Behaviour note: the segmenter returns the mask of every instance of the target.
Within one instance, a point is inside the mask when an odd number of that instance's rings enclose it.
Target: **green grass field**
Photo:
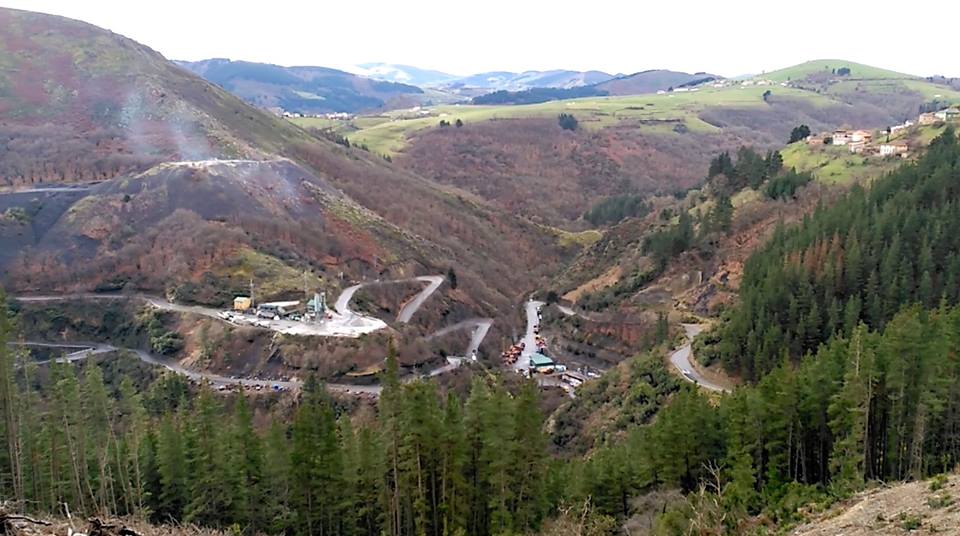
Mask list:
[[[329,120],[307,118],[294,120],[298,125],[331,128],[348,136],[352,142],[366,145],[375,153],[392,155],[402,150],[410,136],[420,131],[437,126],[440,120],[454,122],[459,119],[467,123],[499,119],[518,118],[555,117],[563,112],[575,115],[583,128],[598,129],[626,121],[634,122],[651,121],[640,126],[653,132],[669,133],[673,131],[675,123],[656,124],[657,121],[682,121],[688,130],[696,132],[715,132],[716,128],[698,118],[698,113],[706,108],[727,106],[740,108],[765,106],[762,95],[768,89],[779,95],[805,99],[817,105],[828,105],[834,102],[829,98],[810,92],[790,88],[750,87],[709,88],[694,92],[616,97],[596,97],[558,101],[529,105],[479,106],[467,105],[447,105],[430,108],[430,116],[411,118],[404,117],[405,112],[394,112],[333,123]]]
[[[874,91],[881,93],[919,92],[928,100],[937,99],[960,103],[960,92],[932,84],[908,75],[842,60],[818,60],[757,76],[776,81],[799,80],[813,73],[844,67],[852,69],[848,78],[830,85],[826,94],[779,86],[733,86],[722,88],[703,88],[695,92],[678,92],[616,97],[595,97],[557,101],[528,105],[483,106],[448,104],[427,108],[429,116],[414,115],[409,111],[396,111],[357,117],[346,121],[311,118],[291,119],[299,126],[311,128],[330,128],[357,144],[366,145],[372,152],[391,156],[403,150],[412,136],[419,132],[436,127],[442,119],[452,123],[459,119],[468,124],[497,119],[555,117],[563,112],[574,114],[584,129],[598,129],[628,121],[650,133],[672,134],[679,121],[689,131],[705,133],[718,131],[715,127],[701,120],[698,113],[705,109],[725,106],[743,108],[766,106],[762,95],[769,90],[775,95],[803,99],[819,106],[834,105],[856,91]],[[840,178],[849,175],[839,169],[827,169]],[[842,165],[854,167],[860,165],[848,161]]]
[[[778,82],[784,82],[790,80],[798,80],[819,72],[830,72],[834,69],[845,67],[850,69],[849,79],[894,79],[917,78],[914,76],[839,59],[821,59],[807,62],[756,76]]]
[[[781,151],[785,167],[792,167],[802,172],[812,172],[820,182],[835,184],[875,177],[898,165],[893,160],[855,154],[850,153],[846,146],[833,146],[811,147],[801,141],[790,145]]]
[[[810,146],[801,141],[788,146],[781,151],[785,167],[793,167],[802,172],[812,172],[818,180],[827,183],[842,183],[876,178],[900,165],[903,161],[897,158],[882,158],[872,155],[867,156],[850,153],[846,146]],[[936,137],[943,133],[945,126],[941,124],[933,126],[917,126],[890,139],[895,140],[906,141],[910,146],[915,148],[927,145]],[[877,142],[885,142],[885,135],[879,131],[875,133]]]

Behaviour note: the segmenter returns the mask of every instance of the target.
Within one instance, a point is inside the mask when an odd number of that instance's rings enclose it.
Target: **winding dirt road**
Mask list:
[[[493,319],[487,318],[476,318],[462,321],[439,330],[427,336],[426,339],[430,340],[460,330],[473,328],[473,332],[464,357],[472,358],[479,349],[480,345],[486,336],[493,323]]]
[[[387,327],[386,323],[378,319],[362,315],[336,316],[332,319],[319,322],[298,322],[289,320],[257,319],[250,323],[237,323],[223,318],[221,310],[203,306],[176,304],[156,296],[141,294],[114,294],[76,293],[74,294],[25,296],[14,296],[10,299],[28,303],[40,303],[79,300],[120,300],[139,299],[160,310],[201,315],[233,325],[250,325],[290,335],[326,336],[355,338]]]
[[[249,388],[271,389],[275,386],[288,390],[301,387],[302,382],[296,379],[290,380],[263,380],[231,377],[188,369],[173,361],[139,349],[119,347],[103,343],[87,342],[54,343],[33,341],[7,343],[11,346],[62,348],[75,351],[55,359],[37,361],[36,364],[41,365],[53,362],[77,362],[96,355],[118,351],[128,352],[144,362],[155,366],[159,366],[198,382],[208,382],[215,387],[237,385]],[[328,383],[324,385],[330,390],[351,394],[366,394],[379,395],[382,389],[379,385],[363,385]]]
[[[349,310],[349,303],[356,291],[364,286],[419,281],[429,284],[399,311],[397,321],[407,323],[424,303],[444,282],[443,276],[422,276],[417,278],[360,284],[345,288],[333,306],[344,326],[331,328],[331,323],[310,324],[285,320],[261,320],[258,326],[285,333],[309,335],[354,337],[387,326],[381,321]],[[188,369],[176,362],[138,349],[117,347],[105,343],[83,342],[54,343],[35,341],[8,343],[14,346],[61,348],[75,351],[55,359],[36,362],[43,365],[52,361],[76,362],[100,354],[117,351],[126,351],[146,363],[162,367],[193,380],[210,382],[214,387],[236,385],[249,387],[294,389],[301,385],[300,380],[276,381],[230,377]],[[139,299],[160,310],[202,315],[235,325],[221,315],[222,311],[202,306],[175,304],[158,297],[140,294],[116,294],[77,293],[58,295],[16,296],[10,298],[21,302],[38,303],[78,300],[118,300]],[[473,319],[450,326],[432,334],[428,338],[473,326],[474,330],[467,352],[468,357],[474,355],[492,325],[493,319]],[[382,389],[380,385],[360,385],[327,383],[327,389],[350,394],[366,394],[379,395]],[[449,358],[447,364],[430,371],[427,375],[433,377],[456,369],[462,362],[462,358]]]
[[[544,305],[544,302],[533,300],[529,300],[525,305],[527,324],[525,334],[522,340],[524,347],[520,357],[513,366],[514,371],[523,374],[528,374],[530,356],[537,352],[536,337],[535,329],[539,324],[540,320],[539,315],[540,308]]]
[[[444,280],[444,276],[422,276],[406,279],[376,281],[357,284],[344,289],[334,304],[335,311],[343,316],[358,315],[349,308],[349,304],[358,289],[372,286],[418,282],[425,282],[429,284],[411,300],[402,306],[396,320],[401,323],[409,323],[412,317],[424,303],[442,284]]]
[[[722,386],[712,382],[701,375],[691,361],[692,357],[692,344],[693,340],[704,328],[698,324],[682,324],[686,334],[688,342],[671,354],[670,359],[671,364],[678,369],[681,374],[686,380],[694,383],[700,387],[713,391],[722,392],[727,392],[728,390]]]
[[[408,323],[412,317],[420,308],[423,304],[442,284],[444,280],[444,276],[423,276],[415,278],[415,280],[428,283],[427,287],[409,302],[402,307],[397,317],[397,321],[403,323]]]

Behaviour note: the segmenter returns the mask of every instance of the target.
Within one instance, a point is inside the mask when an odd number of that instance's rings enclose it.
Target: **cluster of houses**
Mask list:
[[[721,79],[714,79],[696,86],[671,88],[667,90],[658,90],[656,94],[661,95],[668,93],[697,92],[702,88],[711,88],[718,89],[736,86],[741,88],[753,86],[770,86],[779,85],[785,87],[789,86],[788,82],[784,82],[778,83],[768,79],[753,79],[743,80]]]
[[[347,113],[343,112],[310,114],[298,112],[290,112],[277,107],[267,109],[278,116],[286,118],[322,118],[334,120],[348,120],[353,118],[354,114]]]
[[[827,132],[809,136],[806,140],[807,144],[812,146],[825,145],[846,146],[851,153],[868,155],[905,157],[909,156],[910,147],[906,140],[898,139],[899,135],[916,125],[934,125],[940,123],[952,122],[960,119],[960,110],[956,106],[935,112],[921,113],[916,121],[908,120],[902,124],[891,127],[884,134],[885,141],[881,143],[874,143],[874,132],[866,130],[837,129],[832,132]]]

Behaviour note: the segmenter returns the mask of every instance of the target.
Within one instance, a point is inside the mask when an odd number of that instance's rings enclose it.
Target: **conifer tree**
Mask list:
[[[292,474],[294,470],[291,460],[291,455],[285,426],[275,420],[271,425],[265,439],[263,474],[263,506],[259,514],[268,521],[265,531],[273,533],[284,533],[293,528],[293,514],[290,499]]]
[[[403,530],[401,504],[401,499],[404,495],[402,488],[400,468],[402,394],[399,379],[398,364],[395,346],[391,339],[389,345],[381,380],[382,388],[379,405],[379,420],[382,444],[384,448],[386,469],[384,492],[384,510],[386,514],[385,532],[391,536],[400,536]]]
[[[849,493],[860,488],[865,480],[867,467],[868,431],[871,416],[870,409],[873,398],[875,363],[874,350],[868,338],[866,326],[861,323],[852,333],[849,346],[846,351],[848,358],[842,389],[834,396],[829,408],[831,419],[830,425],[836,439],[830,461],[834,487],[841,493]]]
[[[7,343],[10,337],[11,326],[4,293],[0,289],[0,410],[2,417],[0,424],[0,434],[4,439],[4,450],[0,459],[0,487],[9,487],[13,492],[13,498],[17,505],[23,505],[25,500],[22,449],[20,423],[20,409],[18,405],[20,398],[14,376],[14,366],[13,353]]]
[[[155,508],[156,519],[166,522],[183,519],[183,511],[186,505],[188,498],[187,462],[180,428],[172,415],[168,414],[162,418],[157,438],[156,457],[156,463],[159,485],[159,493]]]

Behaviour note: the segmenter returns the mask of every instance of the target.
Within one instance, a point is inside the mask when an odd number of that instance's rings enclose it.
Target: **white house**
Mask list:
[[[909,152],[909,147],[905,143],[899,142],[891,142],[893,143],[881,144],[879,155],[884,156],[904,155]]]
[[[832,136],[832,145],[847,145],[851,140],[851,135],[849,131],[841,129],[837,129],[839,130],[835,130]]]
[[[934,114],[937,119],[945,122],[954,120],[960,117],[960,109],[954,108],[947,108],[939,111]]]

